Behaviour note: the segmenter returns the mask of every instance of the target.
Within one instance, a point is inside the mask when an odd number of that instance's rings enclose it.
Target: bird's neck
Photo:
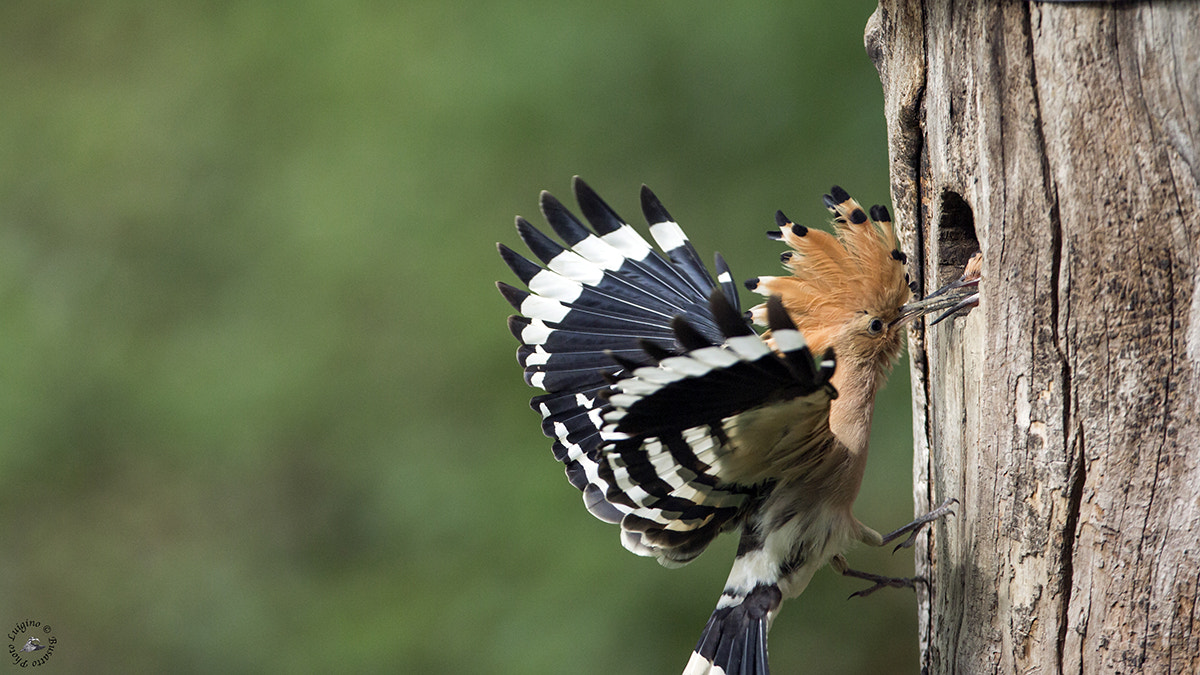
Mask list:
[[[870,362],[854,362],[840,360],[831,381],[840,395],[830,403],[830,428],[833,433],[858,461],[859,465],[865,465],[875,397],[881,383],[882,375],[878,366]]]

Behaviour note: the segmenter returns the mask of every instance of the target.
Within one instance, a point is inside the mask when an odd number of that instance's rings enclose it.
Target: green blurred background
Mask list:
[[[510,310],[492,284],[511,277],[494,250],[498,239],[517,246],[512,216],[537,217],[536,193],[546,187],[570,203],[569,176],[579,173],[638,225],[638,186],[650,184],[706,256],[722,250],[739,278],[775,273],[780,247],[763,236],[778,208],[810,226],[828,219],[819,198],[836,181],[867,204],[889,201],[881,90],[861,40],[873,2],[408,2],[331,3],[7,2],[0,14],[0,624],[35,619],[52,625],[60,642],[46,669],[61,672],[671,673],[680,671],[719,594],[734,550],[731,538],[683,570],[667,570],[621,549],[616,528],[589,517],[540,433],[504,322]],[[779,673],[915,672],[915,599],[905,590],[847,602],[861,585],[824,570],[800,599],[789,602],[772,630],[771,660]],[[859,517],[884,532],[912,517],[907,367],[901,363],[881,402]],[[857,549],[852,565],[891,574],[911,574],[911,555]]]

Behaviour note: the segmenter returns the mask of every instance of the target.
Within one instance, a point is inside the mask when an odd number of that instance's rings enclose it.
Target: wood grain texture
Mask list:
[[[1200,584],[1200,131],[1200,5],[1194,3],[1064,4],[913,2],[883,0],[867,27],[866,45],[884,84],[896,220],[928,289],[954,276],[977,244],[985,256],[982,305],[968,317],[911,332],[916,448],[914,472],[918,512],[952,495],[963,501],[958,515],[937,527],[917,561],[932,582],[921,598],[922,659],[928,673],[1200,673],[1200,620],[1195,607]]]

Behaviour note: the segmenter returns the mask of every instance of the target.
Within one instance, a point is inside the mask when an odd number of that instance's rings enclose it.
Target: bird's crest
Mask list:
[[[791,276],[764,276],[746,282],[750,289],[767,296],[779,295],[797,326],[817,352],[832,343],[833,334],[851,315],[868,311],[877,316],[892,317],[909,298],[910,292],[904,267],[907,258],[898,248],[890,216],[885,206],[873,206],[869,218],[859,204],[842,188],[834,186],[823,201],[833,215],[833,234],[794,223],[781,212],[775,214],[780,233],[768,232],[770,237],[784,241],[792,248],[780,257]],[[756,323],[766,325],[766,306],[765,302],[750,310]]]

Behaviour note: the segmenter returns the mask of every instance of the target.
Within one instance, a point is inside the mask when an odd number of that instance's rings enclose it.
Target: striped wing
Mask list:
[[[771,445],[745,442],[745,438],[786,438],[793,429],[803,428],[815,438],[828,436],[828,404],[836,394],[829,380],[835,368],[831,353],[818,366],[777,296],[767,300],[767,315],[776,351],[751,329],[718,289],[710,297],[710,309],[722,329],[722,341],[712,344],[684,320],[678,318],[673,325],[677,340],[686,350],[678,355],[655,354],[655,365],[627,364],[626,376],[614,383],[602,435],[606,442],[600,475],[619,489],[606,494],[610,502],[629,508],[621,522],[625,547],[645,555],[654,555],[665,565],[684,564],[700,554],[719,532],[739,523],[743,510],[773,487],[765,475],[779,475],[778,470],[761,471],[774,460]],[[797,417],[797,404],[811,410]]]
[[[541,264],[535,263],[500,245],[500,254],[529,291],[498,283],[503,296],[523,315],[510,317],[510,329],[522,344],[517,353],[528,383],[547,391],[531,401],[572,484],[582,491],[587,509],[601,520],[622,524],[622,544],[638,554],[655,556],[664,564],[683,564],[696,557],[719,532],[731,525],[762,487],[724,480],[722,467],[729,453],[728,428],[735,416],[770,401],[809,394],[824,387],[829,373],[814,370],[812,357],[783,313],[783,357],[772,353],[738,310],[736,291],[724,262],[717,256],[718,283],[713,282],[692,245],[652,192],[642,187],[642,205],[652,236],[667,255],[659,254],[578,178],[572,185],[590,229],[553,197],[543,192],[541,210],[565,247],[518,217],[517,231]]]

